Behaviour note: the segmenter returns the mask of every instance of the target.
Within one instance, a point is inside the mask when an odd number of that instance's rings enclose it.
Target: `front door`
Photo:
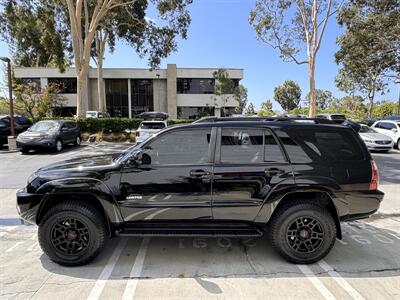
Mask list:
[[[264,201],[271,190],[279,183],[285,180],[293,178],[291,165],[287,161],[277,140],[269,129],[263,128],[246,127],[236,128],[220,128],[218,132],[213,181],[213,196],[212,205],[214,220],[254,221]]]
[[[125,221],[131,222],[141,220],[203,220],[212,219],[211,206],[212,151],[215,138],[211,138],[211,128],[200,128],[196,129],[177,129],[165,132],[156,138],[142,145],[142,163],[137,167],[123,167],[120,188],[121,193],[120,206]]]

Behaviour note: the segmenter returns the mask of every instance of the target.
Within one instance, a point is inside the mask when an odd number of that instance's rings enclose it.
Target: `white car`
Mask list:
[[[109,114],[107,112],[93,111],[87,111],[86,114],[86,118],[102,118],[109,117]]]
[[[394,143],[391,138],[386,135],[379,133],[372,128],[369,127],[365,125],[361,125],[360,129],[359,134],[365,143],[368,149],[371,150],[378,151],[382,151],[386,152],[393,148]]]
[[[394,146],[398,149],[400,149],[400,121],[396,120],[379,120],[381,121],[377,121],[370,127],[376,130],[378,132],[388,136],[393,140],[394,144]]]
[[[168,125],[167,121],[151,120],[149,121],[142,121],[137,130],[136,131],[136,143],[141,143],[168,126]]]

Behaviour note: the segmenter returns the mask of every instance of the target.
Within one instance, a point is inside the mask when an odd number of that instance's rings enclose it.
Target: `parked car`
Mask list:
[[[44,252],[55,262],[65,265],[80,265],[89,262],[100,252],[107,238],[117,236],[201,236],[258,237],[267,232],[273,246],[281,256],[289,261],[302,264],[313,263],[323,258],[333,248],[336,238],[342,239],[340,222],[365,218],[377,211],[384,194],[378,190],[378,170],[367,148],[356,132],[345,126],[333,124],[319,124],[318,121],[298,122],[292,119],[248,122],[226,121],[222,118],[211,122],[194,123],[166,128],[139,145],[135,145],[119,156],[103,156],[76,158],[43,167],[29,177],[26,188],[17,192],[17,205],[20,216],[27,221],[39,225],[38,240]]]
[[[371,127],[377,131],[378,132],[388,136],[393,140],[394,144],[394,146],[398,149],[400,149],[400,121],[392,120],[381,120],[376,122],[371,126]]]
[[[45,121],[41,121],[36,123],[23,133],[17,136],[17,146],[22,153],[28,153],[30,150],[45,149],[53,150],[59,152],[68,144],[80,145],[81,141],[80,129],[75,121],[63,120],[49,120]]]
[[[145,119],[140,124],[136,132],[136,143],[141,143],[168,126],[167,117],[168,119],[168,114],[164,113],[156,112],[147,112],[140,114],[140,118]]]
[[[393,148],[394,143],[392,139],[386,135],[377,132],[375,129],[371,128],[366,125],[361,125],[361,127],[359,133],[361,137],[367,146],[369,150],[372,150],[386,152]]]
[[[106,118],[111,116],[106,112],[94,111],[87,111],[85,115],[86,118]]]
[[[346,117],[344,115],[340,114],[329,114],[325,113],[327,114],[319,114],[315,117],[320,118],[322,118],[330,120],[336,123],[341,124],[346,120]]]
[[[384,120],[387,120],[400,121],[400,116],[388,116],[384,117]]]
[[[11,135],[10,118],[9,116],[0,116],[0,147],[3,145],[8,143],[8,136],[10,136]],[[15,118],[14,120],[14,124],[15,134],[17,135],[25,130],[23,125],[19,124]]]

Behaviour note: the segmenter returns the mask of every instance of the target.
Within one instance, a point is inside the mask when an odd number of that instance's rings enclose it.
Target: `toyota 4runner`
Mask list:
[[[294,263],[313,263],[324,257],[332,249],[336,238],[341,239],[341,221],[365,218],[376,212],[384,195],[378,189],[378,170],[365,145],[356,132],[350,128],[327,120],[311,119],[269,119],[246,121],[213,118],[199,123],[166,128],[144,142],[117,156],[102,156],[73,159],[43,167],[29,177],[26,188],[17,193],[17,207],[22,218],[38,225],[39,242],[44,252],[55,262],[65,265],[78,265],[87,263],[99,253],[107,238],[119,236],[202,236],[256,237],[268,233],[271,244],[281,256]]]

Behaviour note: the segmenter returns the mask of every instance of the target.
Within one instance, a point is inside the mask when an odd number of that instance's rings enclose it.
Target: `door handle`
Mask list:
[[[210,179],[210,175],[211,173],[207,171],[201,170],[191,170],[190,173],[190,177],[193,178],[202,178],[200,179],[206,180]]]
[[[269,177],[276,176],[283,174],[285,171],[281,169],[275,168],[268,168],[270,169],[265,169],[265,175]]]

